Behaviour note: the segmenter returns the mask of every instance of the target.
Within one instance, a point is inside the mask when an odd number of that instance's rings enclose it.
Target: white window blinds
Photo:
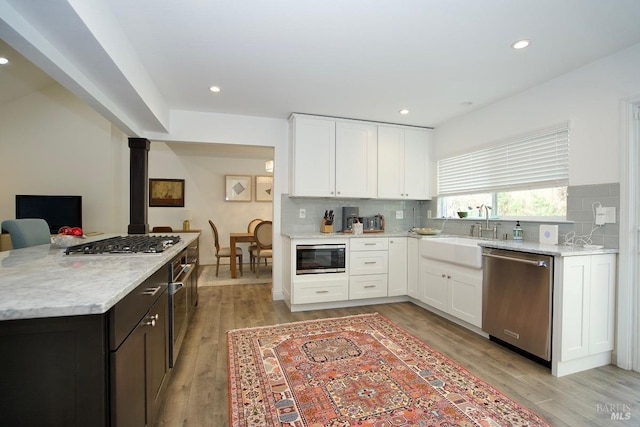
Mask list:
[[[568,186],[569,123],[565,122],[561,125],[550,128],[489,147],[462,155],[438,161],[438,195],[466,194]]]

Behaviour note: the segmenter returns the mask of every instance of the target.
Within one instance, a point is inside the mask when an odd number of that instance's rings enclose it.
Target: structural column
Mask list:
[[[130,158],[130,222],[128,229],[128,234],[147,234],[149,231],[147,211],[148,189],[148,154],[150,147],[150,141],[145,138],[129,138]]]

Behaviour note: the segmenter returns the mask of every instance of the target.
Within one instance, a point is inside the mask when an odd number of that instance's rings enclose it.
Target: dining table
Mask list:
[[[236,244],[239,243],[247,242],[251,243],[255,242],[254,234],[247,232],[231,232],[230,235],[230,253],[235,255],[236,249]],[[237,277],[237,257],[231,256],[230,264],[231,274],[232,279]]]

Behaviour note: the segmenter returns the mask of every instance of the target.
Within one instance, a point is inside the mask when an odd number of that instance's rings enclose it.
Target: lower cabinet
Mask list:
[[[349,265],[349,300],[359,299],[385,297],[388,295],[388,238],[353,238],[350,242]]]
[[[394,296],[407,295],[408,260],[408,250],[407,241],[411,240],[417,243],[417,239],[409,239],[405,237],[390,237],[388,247],[388,296]]]
[[[616,254],[604,254],[601,255],[563,257],[561,293],[562,300],[560,361],[568,361],[613,351],[614,345],[616,262]]]
[[[419,292],[418,297],[422,302],[462,320],[475,326],[481,327],[482,315],[482,270],[462,267],[451,264],[422,258],[420,262],[419,283]]]
[[[157,412],[161,388],[168,370],[168,300],[165,294],[154,305],[147,314],[115,352],[111,355],[111,408],[112,426],[150,426],[154,424],[153,415]]]
[[[419,299],[418,289],[419,279],[419,261],[420,257],[419,252],[419,240],[415,238],[407,238],[407,245],[407,293],[410,297]]]

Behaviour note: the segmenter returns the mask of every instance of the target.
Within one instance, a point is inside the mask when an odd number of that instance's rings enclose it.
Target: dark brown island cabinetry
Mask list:
[[[152,426],[163,400],[164,390],[170,374],[169,349],[171,344],[169,295],[170,267],[172,259],[122,299],[106,313],[100,314],[0,321],[0,363],[3,369],[0,379],[0,426],[12,426],[83,427]],[[197,300],[197,268],[187,286],[189,297],[188,318],[192,317]],[[175,257],[184,257],[189,249],[197,248],[197,239]]]

